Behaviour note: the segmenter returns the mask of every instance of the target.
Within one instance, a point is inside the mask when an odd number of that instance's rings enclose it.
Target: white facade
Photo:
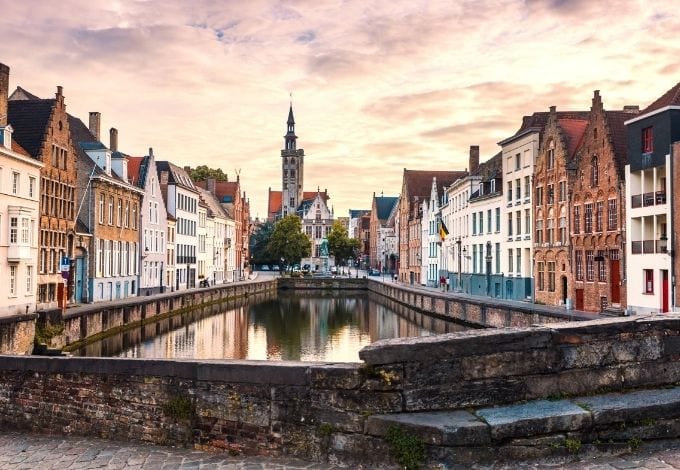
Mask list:
[[[211,285],[223,284],[225,282],[225,248],[226,228],[227,218],[217,215],[209,216],[208,222],[209,226],[208,237],[208,246],[212,249],[208,252],[212,254],[211,261],[212,265],[211,270],[212,274]]]
[[[671,157],[668,153],[665,158],[665,165],[653,167],[643,170],[631,172],[628,164],[625,171],[627,234],[626,252],[627,304],[629,309],[636,314],[643,314],[661,312],[665,294],[669,311],[676,311],[670,289],[664,292],[664,284],[669,285],[668,273],[672,273],[672,261],[670,253],[660,246],[663,239],[669,251],[673,244],[674,231],[669,223],[671,219],[671,209],[670,198],[666,197],[667,191],[667,182],[671,180],[670,165]],[[666,272],[666,280],[662,279]]]
[[[504,247],[501,259],[501,270],[506,276],[518,278],[533,279],[533,177],[534,167],[540,144],[540,129],[530,128],[523,132],[499,143],[502,147],[502,171],[504,186],[503,203],[501,207],[502,217],[502,227]],[[506,293],[506,297],[511,298],[523,299],[528,295],[533,297],[533,286],[530,293],[524,292]]]
[[[492,187],[487,184],[478,183],[477,194],[469,201],[470,225],[470,236],[471,250],[468,254],[471,258],[471,274],[498,275],[503,274],[502,265],[503,241],[501,210],[502,198],[502,193],[498,192],[501,188],[495,188],[495,181],[491,181]],[[495,275],[490,285],[484,287],[486,295],[497,297],[501,297],[503,287]],[[489,191],[486,195],[483,191]]]
[[[40,172],[43,163],[28,156],[12,150],[12,128],[8,125],[0,128],[0,268],[3,273],[3,281],[0,285],[0,317],[14,315],[33,313],[36,308],[38,254],[38,235]]]
[[[209,224],[207,214],[207,208],[199,203],[198,210],[198,222],[197,235],[198,239],[197,250],[197,269],[199,282],[212,279],[212,240],[209,240]]]
[[[446,190],[445,203],[441,209],[441,217],[449,232],[442,244],[441,250],[441,268],[453,274],[453,281],[451,285],[460,290],[462,281],[462,274],[471,272],[470,208],[469,204],[473,183],[480,178],[467,176],[456,181]]]
[[[333,212],[328,207],[324,199],[319,192],[311,202],[303,204],[304,210],[301,221],[303,233],[307,235],[311,242],[311,256],[302,260],[301,264],[310,264],[313,270],[322,268],[322,261],[320,250],[321,243],[329,234],[333,224],[334,218]]]
[[[440,266],[441,239],[439,233],[440,207],[438,198],[437,183],[436,178],[433,178],[431,189],[430,198],[422,202],[421,243],[421,284],[436,288],[439,284],[440,272],[439,274]]]
[[[232,282],[236,281],[236,255],[234,243],[235,238],[235,221],[229,217],[225,222],[225,247],[224,251],[225,267],[225,282]]]
[[[176,260],[175,253],[175,244],[176,224],[174,219],[167,219],[166,244],[165,277],[165,285],[168,290],[173,291],[175,290],[175,281],[176,277],[175,270],[175,264]]]

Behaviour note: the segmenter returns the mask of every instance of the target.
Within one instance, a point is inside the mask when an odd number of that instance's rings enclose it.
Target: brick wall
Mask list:
[[[0,354],[13,354],[18,355],[31,354],[33,349],[35,330],[35,320],[38,314],[31,314],[2,318],[0,321]]]

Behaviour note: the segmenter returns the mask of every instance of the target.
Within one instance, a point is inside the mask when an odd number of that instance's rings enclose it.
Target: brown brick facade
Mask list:
[[[597,313],[607,307],[626,308],[625,262],[625,181],[624,168],[626,159],[625,146],[616,146],[615,141],[623,135],[623,120],[634,116],[629,113],[605,111],[598,91],[594,92],[590,115],[575,161],[575,174],[571,204],[570,242],[573,255],[573,268],[569,281],[570,291],[569,296],[574,299],[574,308]]]

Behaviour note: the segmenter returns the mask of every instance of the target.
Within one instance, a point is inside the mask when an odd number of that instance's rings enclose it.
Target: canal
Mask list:
[[[73,355],[137,358],[286,360],[305,361],[349,362],[359,361],[358,353],[361,348],[380,339],[421,336],[466,330],[466,326],[421,314],[375,294],[364,291],[280,291],[274,294],[264,294],[212,305],[130,330],[112,335],[74,351]]]

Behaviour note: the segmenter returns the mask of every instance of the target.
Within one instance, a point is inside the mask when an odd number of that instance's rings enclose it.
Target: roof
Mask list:
[[[437,190],[439,196],[443,188],[451,185],[454,181],[467,175],[467,171],[440,171],[418,170],[412,170],[404,169],[404,182],[407,188],[407,193],[410,198],[417,197],[421,199],[429,199],[431,193],[433,177],[437,179]]]
[[[186,171],[178,166],[168,161],[156,161],[156,169],[160,179],[160,174],[166,170],[168,173],[168,183],[177,185],[183,187],[192,191],[197,192],[197,189]]]
[[[399,198],[395,196],[396,197],[390,197],[380,196],[374,198],[377,215],[378,220],[383,221],[387,220],[394,206],[397,202]]]
[[[653,102],[639,114],[643,115],[668,106],[680,106],[680,82],[679,82],[669,90],[660,97]]]
[[[40,98],[19,86],[15,90],[8,99],[12,100],[40,100]]]
[[[129,156],[127,165],[128,177],[133,184],[141,188],[145,187],[144,186],[144,181],[142,181],[142,177],[146,175],[140,175],[143,162],[149,157],[135,157]]]
[[[268,211],[269,217],[272,218],[280,214],[282,209],[282,191],[269,191],[269,192]],[[322,192],[314,191],[303,192],[303,198],[298,209],[302,208],[305,202],[309,202],[315,198],[317,194],[320,194],[325,203],[327,204],[329,197],[326,191]]]
[[[13,100],[8,102],[8,121],[14,129],[13,137],[33,158],[40,158],[44,140],[55,102],[55,99],[37,99],[35,100]]]
[[[532,131],[535,132],[537,131],[542,132],[547,122],[550,112],[535,112],[531,115],[527,116],[523,116],[522,123],[520,127],[514,135],[498,142],[499,145],[504,145],[514,140],[519,137]],[[588,119],[589,113],[588,111],[556,111],[555,114],[558,119]]]
[[[472,175],[480,177],[482,181],[489,181],[489,180],[502,177],[502,152],[498,152],[498,153],[486,161],[480,164],[478,168]]]
[[[564,136],[567,149],[567,156],[570,161],[573,158],[581,143],[582,142],[585,130],[588,124],[588,120],[574,119],[558,119],[557,122],[562,131],[562,135]]]
[[[351,219],[358,218],[366,214],[366,213],[370,213],[370,210],[354,209],[350,209],[349,212],[349,216]]]
[[[610,132],[614,153],[615,162],[617,166],[617,170],[619,174],[619,178],[623,178],[625,174],[625,166],[628,162],[627,143],[627,134],[625,126],[625,121],[631,119],[632,114],[630,112],[620,111],[606,111],[607,123]]]
[[[76,152],[76,157],[81,163],[87,167],[89,172],[93,175],[106,175],[105,171],[94,162],[85,151],[87,149],[100,149],[105,148],[89,130],[89,128],[78,118],[68,115],[70,135]]]
[[[198,188],[200,195],[200,199],[207,207],[209,216],[216,217],[231,218],[224,209],[222,205],[218,201],[212,193],[206,189],[199,187]]]
[[[29,157],[31,156],[16,140],[12,138],[11,143],[11,150],[21,155]]]

